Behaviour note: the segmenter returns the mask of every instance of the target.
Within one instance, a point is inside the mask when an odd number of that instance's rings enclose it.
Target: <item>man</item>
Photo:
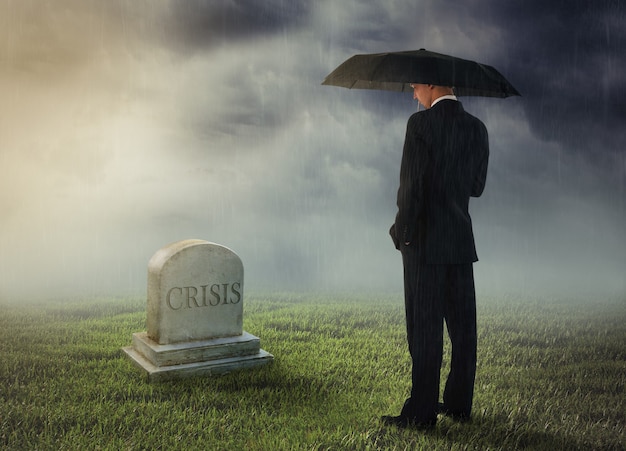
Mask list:
[[[471,221],[468,211],[469,197],[482,195],[486,178],[489,151],[487,130],[482,122],[465,111],[454,95],[452,88],[425,84],[412,84],[414,96],[426,109],[411,116],[408,122],[403,152],[397,201],[398,212],[390,233],[396,247],[401,251],[403,260],[406,319],[408,344],[412,360],[412,390],[399,416],[384,416],[383,422],[403,427],[412,426],[430,427],[435,425],[438,412],[459,420],[468,420],[471,412],[476,364],[476,309],[473,264],[477,259]],[[443,404],[439,404],[439,386],[443,347],[443,327],[444,319],[452,345],[451,369],[443,393]]]

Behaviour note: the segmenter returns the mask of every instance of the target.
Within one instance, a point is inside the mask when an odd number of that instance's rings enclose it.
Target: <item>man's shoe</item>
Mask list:
[[[470,422],[470,414],[463,412],[454,411],[450,410],[442,403],[438,403],[438,412],[448,417],[449,417],[455,421],[462,422]]]
[[[403,415],[396,416],[383,416],[381,419],[384,424],[397,426],[399,428],[409,428],[428,429],[434,427],[436,423],[436,419],[428,421],[418,421]]]

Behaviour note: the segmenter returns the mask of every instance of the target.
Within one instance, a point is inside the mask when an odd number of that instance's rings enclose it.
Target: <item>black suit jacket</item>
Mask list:
[[[398,213],[390,232],[397,249],[410,248],[418,252],[418,261],[423,264],[463,264],[477,261],[472,225],[468,209],[470,195],[478,198],[482,193],[485,185],[489,152],[487,129],[482,122],[465,111],[460,102],[452,100],[442,100],[429,109],[414,114],[409,118],[403,152],[397,201]]]

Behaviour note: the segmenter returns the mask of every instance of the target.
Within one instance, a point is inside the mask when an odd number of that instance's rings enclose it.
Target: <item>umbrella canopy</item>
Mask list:
[[[344,87],[351,89],[370,89],[403,92],[413,92],[410,83],[420,83],[454,87],[456,95],[463,96],[505,97],[521,95],[495,68],[472,61],[420,49],[421,50],[355,55],[344,62],[326,77],[322,84]]]

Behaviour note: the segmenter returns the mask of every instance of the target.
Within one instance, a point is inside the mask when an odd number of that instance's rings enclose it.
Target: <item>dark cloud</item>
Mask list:
[[[623,2],[607,0],[593,1],[565,1],[547,2],[538,0],[522,2],[484,2],[488,20],[500,25],[502,37],[498,58],[503,61],[507,74],[522,93],[528,119],[534,130],[544,138],[562,141],[569,149],[585,152],[595,149],[602,151],[626,150],[626,134],[622,124],[626,123],[626,82],[622,74],[626,71],[626,6]]]
[[[220,1],[206,0],[191,0],[187,1],[171,1],[167,10],[164,15],[166,27],[169,32],[166,40],[175,45],[178,50],[185,52],[201,49],[207,49],[228,42],[245,40],[255,36],[282,32],[286,33],[296,27],[305,24],[310,3],[304,0],[269,0],[265,1],[239,0]]]

